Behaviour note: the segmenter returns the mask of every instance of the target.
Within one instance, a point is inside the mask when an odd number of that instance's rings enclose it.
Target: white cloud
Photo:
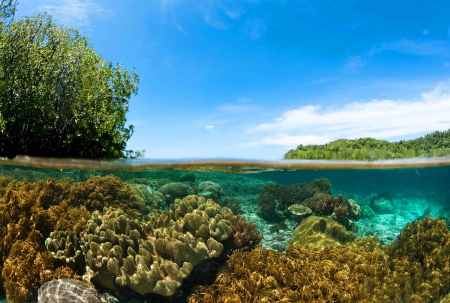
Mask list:
[[[324,76],[326,77],[322,77],[316,80],[309,82],[312,84],[318,84],[330,82],[337,80],[341,79],[339,78],[341,77],[336,77]]]
[[[344,71],[353,73],[354,72],[359,69],[365,66],[367,62],[363,59],[363,56],[353,55],[347,57],[344,68]]]
[[[250,112],[256,112],[260,111],[260,107],[256,106],[250,104],[251,100],[247,98],[240,98],[234,103],[227,103],[220,106],[218,108],[220,111],[232,114],[247,114]]]
[[[266,31],[267,27],[267,22],[262,18],[249,18],[246,23],[246,32],[250,39],[255,40],[259,39]]]
[[[219,107],[219,111],[220,110],[224,112],[235,114],[245,114],[245,113],[257,111],[259,108],[255,106],[249,105],[245,105],[228,103]]]
[[[446,40],[437,40],[425,39],[419,40],[401,39],[391,41],[377,44],[369,49],[365,50],[360,55],[351,55],[346,57],[344,65],[344,71],[352,73],[365,66],[371,61],[373,57],[383,52],[394,52],[419,56],[427,56],[450,57],[450,41]],[[426,36],[429,32],[425,29],[422,35]]]
[[[203,127],[205,128],[203,129],[210,131],[214,129],[214,126],[212,125],[207,125]]]
[[[246,131],[251,134],[262,133],[269,133],[264,138],[256,142],[250,143],[252,145],[281,145],[294,147],[300,144],[323,144],[325,139],[329,141],[344,138],[352,139],[364,137],[370,137],[380,139],[386,139],[433,131],[450,129],[450,83],[441,83],[432,91],[423,93],[419,99],[415,101],[400,100],[396,101],[390,100],[374,100],[366,103],[356,102],[350,103],[338,108],[332,107],[323,108],[318,105],[309,105],[286,111],[272,122],[261,124],[250,128]]]
[[[63,24],[77,27],[82,26],[90,26],[90,17],[107,17],[112,14],[112,10],[105,8],[101,5],[91,0],[84,1],[78,0],[64,0],[60,1],[51,1],[55,4],[42,5],[37,8],[39,11],[43,11],[48,12],[57,20]]]
[[[450,54],[450,42],[447,40],[419,40],[399,39],[401,40],[390,41],[392,42],[383,43],[373,48],[372,52],[373,54],[382,51],[395,51],[401,53],[416,55],[421,56],[441,56],[448,57]]]
[[[317,136],[313,135],[295,136],[284,134],[279,134],[275,136],[263,138],[261,141],[242,144],[242,146],[248,146],[271,145],[276,145],[285,146],[288,148],[293,148],[300,144],[306,145],[313,144],[323,144],[327,143],[331,141],[329,138],[325,137]]]

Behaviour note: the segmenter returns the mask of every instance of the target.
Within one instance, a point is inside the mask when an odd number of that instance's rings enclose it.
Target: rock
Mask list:
[[[84,283],[80,281],[72,279],[59,279],[46,282],[39,288],[38,293],[38,302],[43,303],[101,303],[99,294],[97,293],[95,289]]]
[[[347,231],[343,225],[333,220],[326,218],[315,216],[310,216],[301,222],[294,231],[291,239],[288,245],[288,247],[295,244],[299,244],[308,247],[318,249],[323,249],[326,245],[339,246],[351,242],[356,239],[356,235],[354,233]]]

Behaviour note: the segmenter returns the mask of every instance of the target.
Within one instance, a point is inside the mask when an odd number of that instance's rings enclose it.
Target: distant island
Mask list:
[[[353,140],[343,139],[339,139],[323,145],[300,145],[295,149],[290,150],[284,155],[284,159],[319,159],[342,160],[361,160],[370,161],[386,159],[411,158],[420,157],[437,157],[450,155],[450,130],[445,131],[437,131],[416,139],[410,140],[403,140],[396,142],[389,142],[385,140],[379,140],[371,138],[362,138]]]

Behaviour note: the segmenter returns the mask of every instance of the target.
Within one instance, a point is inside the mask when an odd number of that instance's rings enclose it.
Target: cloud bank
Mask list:
[[[251,133],[253,136],[259,133],[267,133],[260,141],[250,143],[249,145],[281,145],[292,148],[300,144],[321,144],[341,138],[353,139],[364,137],[370,137],[380,139],[386,139],[439,130],[450,130],[450,83],[441,83],[433,90],[422,94],[420,98],[414,101],[400,100],[396,101],[390,100],[374,100],[366,103],[356,102],[350,103],[340,107],[330,107],[324,108],[318,105],[309,105],[286,111],[272,122],[260,124],[247,129],[247,133]]]

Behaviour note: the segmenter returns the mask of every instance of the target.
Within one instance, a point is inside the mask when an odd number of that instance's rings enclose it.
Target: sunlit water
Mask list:
[[[372,198],[383,193],[388,193],[391,200],[381,199],[377,201],[384,210],[362,218],[355,223],[357,228],[357,236],[378,236],[382,245],[393,242],[406,224],[427,215],[447,220],[450,213],[450,157],[428,159],[424,158],[405,160],[396,160],[369,162],[351,161],[259,161],[219,159],[205,160],[194,159],[158,161],[144,160],[93,161],[85,160],[67,160],[19,157],[13,161],[7,160],[0,161],[0,175],[19,180],[26,179],[33,183],[41,179],[53,178],[59,180],[70,178],[77,182],[86,181],[91,175],[104,176],[112,174],[126,182],[135,178],[144,179],[167,179],[174,182],[182,182],[189,186],[206,181],[211,181],[219,184],[223,191],[222,198],[232,198],[239,201],[242,214],[247,220],[253,222],[264,235],[262,247],[283,252],[297,223],[288,219],[285,229],[270,232],[270,227],[276,222],[269,222],[259,216],[257,200],[262,188],[266,185],[276,183],[291,185],[315,180],[321,178],[327,178],[332,185],[332,196],[341,195],[348,199],[353,199],[360,207],[369,207]]]

